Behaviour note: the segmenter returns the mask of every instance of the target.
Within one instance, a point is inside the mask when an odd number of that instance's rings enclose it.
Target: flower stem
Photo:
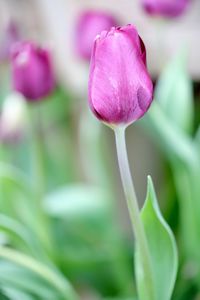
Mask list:
[[[138,250],[140,254],[142,261],[143,270],[142,271],[144,278],[145,285],[148,292],[148,300],[154,300],[153,281],[153,276],[152,271],[149,251],[146,237],[144,227],[141,220],[139,208],[136,194],[132,179],[132,178],[129,166],[125,137],[125,131],[126,127],[121,127],[117,126],[119,127],[114,128],[116,143],[117,153],[119,166],[123,187],[127,202],[128,209],[136,240]]]
[[[29,112],[29,129],[31,149],[31,166],[34,185],[34,197],[35,201],[36,217],[37,221],[35,224],[35,229],[42,242],[44,247],[47,252],[48,256],[53,256],[53,242],[51,239],[50,225],[49,222],[48,217],[45,213],[43,207],[43,202],[45,194],[45,172],[44,165],[43,146],[42,135],[41,137],[38,130],[39,116],[39,109],[36,110],[32,107],[30,107]]]
[[[41,202],[44,196],[45,190],[45,179],[44,164],[42,144],[42,138],[39,133],[38,127],[39,119],[39,109],[35,110],[35,107],[31,107],[29,111],[30,121],[30,133],[31,137],[32,157],[32,171],[35,183],[35,187],[37,195],[38,201],[40,201]]]

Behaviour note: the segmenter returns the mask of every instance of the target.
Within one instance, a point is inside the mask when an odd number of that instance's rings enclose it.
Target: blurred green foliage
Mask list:
[[[110,166],[104,163],[104,157],[111,155],[106,147],[106,137],[102,132],[101,126],[88,115],[87,111],[73,95],[58,87],[51,98],[39,103],[26,105],[29,123],[20,142],[1,143],[0,150],[0,300],[54,300],[74,299],[137,300],[133,275],[133,249],[132,241],[121,225],[116,213],[116,192],[112,182],[113,175]],[[173,300],[195,299],[199,294],[200,288],[200,198],[200,129],[195,134],[194,118],[198,119],[192,92],[192,84],[186,69],[186,56],[181,54],[167,66],[157,84],[154,102],[148,114],[141,123],[159,146],[170,166],[169,176],[173,175],[173,179],[166,179],[166,194],[162,196],[168,200],[165,213],[174,227],[179,249],[180,265]],[[1,104],[9,90],[6,83],[3,91],[1,88]],[[169,274],[173,285],[173,274]],[[172,186],[176,188],[176,194]],[[172,262],[166,262],[171,266]]]

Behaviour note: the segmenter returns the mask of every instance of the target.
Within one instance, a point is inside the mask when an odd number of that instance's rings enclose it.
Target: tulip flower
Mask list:
[[[130,217],[135,235],[137,247],[140,253],[141,263],[140,277],[144,278],[145,286],[143,295],[148,295],[148,297],[140,299],[154,299],[154,291],[152,287],[154,282],[147,238],[140,214],[137,198],[130,171],[126,146],[125,137],[125,130],[129,124],[141,118],[147,111],[153,99],[153,85],[146,66],[146,53],[144,44],[133,24],[122,27],[114,27],[109,31],[104,31],[96,37],[92,53],[90,70],[89,85],[89,104],[96,117],[111,127],[114,131],[115,135],[118,160],[121,177]]]
[[[142,0],[142,4],[146,12],[150,14],[151,15],[156,15],[171,18],[176,17],[182,14],[186,9],[189,3],[189,0]]]
[[[153,95],[153,85],[146,67],[146,53],[144,45],[134,26],[130,25],[123,27],[113,28],[109,31],[104,31],[96,38],[93,49],[90,68],[89,89],[89,103],[92,110],[96,117],[108,124],[129,124],[137,120],[143,116],[148,109],[152,101]]]
[[[37,47],[36,45],[30,42],[21,42],[23,43],[18,43],[13,51],[11,60],[12,74],[12,81],[13,89],[18,92],[22,94],[28,101],[36,101],[47,96],[51,93],[55,86],[55,80],[49,51],[45,49]]]
[[[95,38],[97,34],[104,30],[109,30],[112,26],[117,26],[117,22],[114,17],[107,13],[102,12],[98,11],[85,11],[79,18],[76,29],[76,38],[75,43],[76,47],[76,51],[79,56],[80,57],[86,60],[90,60],[93,43]]]

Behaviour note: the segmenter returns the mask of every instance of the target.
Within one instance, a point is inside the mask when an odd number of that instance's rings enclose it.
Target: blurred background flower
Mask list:
[[[81,59],[85,59],[90,62],[91,53],[94,41],[94,40],[98,34],[104,30],[108,30],[112,27],[119,25],[113,16],[103,12],[99,11],[94,11],[90,10],[92,11],[86,11],[82,13],[79,17],[77,24],[75,35],[76,35],[75,42],[77,55],[79,55]]]
[[[170,18],[177,17],[184,13],[186,10],[188,6],[191,1],[189,0],[182,0],[178,1],[168,0],[164,1],[154,0],[142,0],[142,4],[146,12],[150,14],[150,15],[161,16]]]
[[[41,99],[48,96],[51,93],[55,86],[55,80],[53,70],[52,62],[50,56],[49,50],[41,48],[30,42],[22,42],[16,44],[12,50],[12,56],[11,60],[12,64],[12,84],[14,90],[21,93],[27,100],[34,101]]]

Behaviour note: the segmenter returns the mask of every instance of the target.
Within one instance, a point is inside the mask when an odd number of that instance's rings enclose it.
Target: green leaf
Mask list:
[[[33,231],[31,230],[26,226],[17,220],[6,215],[0,213],[0,232],[4,232],[11,243],[12,246],[16,246],[16,245],[21,248],[19,249],[24,249],[26,250],[38,258],[40,257],[45,258],[46,258],[46,256],[40,244],[35,236]]]
[[[18,251],[11,249],[7,247],[2,247],[1,245],[0,250],[0,258],[6,260],[23,268],[39,277],[43,280],[56,291],[60,295],[60,299],[64,300],[77,300],[79,299],[75,292],[74,291],[70,283],[53,265],[51,266],[42,263],[33,258]],[[5,276],[6,274],[5,273],[0,275],[0,283],[2,279],[2,283],[3,281],[3,277],[1,280],[1,276]],[[11,280],[11,276],[9,276],[6,280],[10,281]]]
[[[170,120],[163,110],[161,106],[158,102],[154,101],[149,112],[145,118],[143,119],[143,123],[149,132],[154,138],[161,148],[165,154],[170,160],[172,159],[192,166],[196,166],[198,162],[198,159],[196,155],[196,150],[193,146],[193,141],[190,136],[185,133],[172,122]]]
[[[175,124],[181,129],[187,132],[191,132],[193,128],[194,110],[194,105],[192,89],[192,82],[189,77],[186,66],[187,58],[185,53],[179,53],[175,59],[168,65],[162,74],[158,82],[155,92],[155,99],[159,102],[163,109],[167,117]]]
[[[10,300],[10,297],[9,299],[5,293],[5,290],[4,292],[1,286],[0,291],[0,299],[3,300]]]
[[[5,287],[7,288],[4,288],[4,292],[6,296],[6,297],[10,297],[8,298],[0,298],[2,300],[35,300],[35,298],[27,294],[16,289],[12,287],[13,288],[8,287],[10,288]]]
[[[145,287],[146,283],[143,281],[143,277],[141,275],[141,260],[140,255],[136,248],[135,263],[137,284],[138,288],[138,292],[140,296],[139,300],[170,300],[173,290],[177,272],[178,262],[178,258],[175,240],[172,232],[168,225],[163,218],[159,209],[153,185],[152,181],[150,177],[148,177],[148,188],[146,200],[143,208],[141,212],[141,217],[144,227],[147,239],[148,246],[149,250],[152,269],[153,278],[153,282],[154,286],[152,288],[154,292],[154,298],[150,299],[148,295],[145,292]]]
[[[14,295],[24,293],[28,295],[34,295],[42,299],[57,300],[59,295],[55,289],[44,280],[29,270],[22,267],[6,261],[2,260],[1,259],[0,266],[1,271],[0,276],[0,283],[2,284],[5,294],[9,296],[9,298],[14,299],[18,299],[18,297],[10,296],[14,294]]]

